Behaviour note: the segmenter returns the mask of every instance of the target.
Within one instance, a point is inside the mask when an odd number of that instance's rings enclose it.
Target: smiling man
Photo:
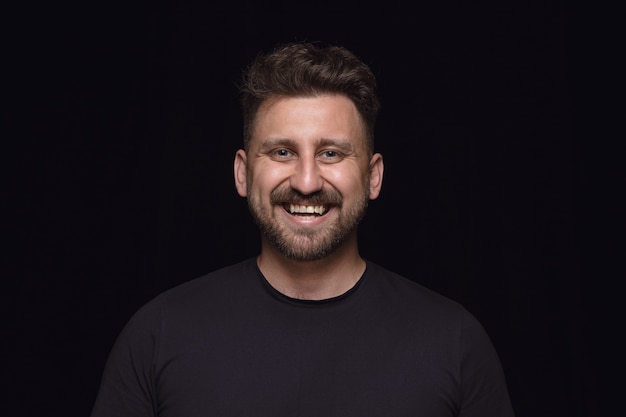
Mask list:
[[[262,251],[257,261],[261,271],[272,286],[288,296],[301,299],[318,300],[338,296],[353,287],[365,271],[365,262],[359,255],[357,244],[357,227],[366,210],[368,201],[377,197],[382,184],[383,164],[381,154],[373,154],[367,145],[365,128],[353,102],[344,95],[322,93],[311,97],[279,97],[266,100],[258,110],[252,136],[247,144],[247,150],[237,151],[235,162],[236,187],[240,195],[248,198],[250,210],[262,232]]]
[[[189,417],[232,416],[334,416],[507,417],[514,416],[498,355],[481,325],[462,306],[359,256],[357,229],[370,201],[380,194],[384,169],[382,154],[374,152],[374,128],[379,106],[373,73],[355,55],[341,47],[292,42],[256,58],[245,73],[241,87],[244,121],[244,147],[235,154],[234,173],[236,191],[247,199],[250,211],[261,232],[261,251],[258,256],[224,268],[163,293],[139,310],[121,333],[108,360],[92,417],[133,416]]]

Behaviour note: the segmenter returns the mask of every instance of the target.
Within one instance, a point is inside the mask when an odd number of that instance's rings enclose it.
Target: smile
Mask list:
[[[300,205],[290,204],[285,206],[287,211],[292,214],[312,214],[323,215],[328,209],[323,205]]]

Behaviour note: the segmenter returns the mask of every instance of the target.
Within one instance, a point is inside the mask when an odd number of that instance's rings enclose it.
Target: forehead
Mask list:
[[[276,97],[268,100],[262,104],[257,113],[252,136],[253,141],[271,138],[287,138],[291,139],[306,138],[331,138],[355,141],[365,141],[364,123],[354,103],[344,95],[327,94],[318,96],[304,97]]]

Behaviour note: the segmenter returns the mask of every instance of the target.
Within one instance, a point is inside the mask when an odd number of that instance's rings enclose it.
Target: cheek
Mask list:
[[[325,178],[329,184],[341,191],[344,195],[347,192],[352,192],[363,187],[367,184],[367,174],[359,169],[354,168],[350,169],[340,169],[330,170],[325,173]]]
[[[265,194],[269,194],[274,189],[284,182],[288,177],[284,170],[276,169],[264,169],[260,168],[250,173],[248,180],[249,187],[253,187],[254,192]]]

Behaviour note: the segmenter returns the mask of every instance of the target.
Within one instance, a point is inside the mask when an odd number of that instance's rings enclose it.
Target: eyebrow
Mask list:
[[[344,152],[352,152],[354,149],[352,144],[349,140],[343,139],[321,138],[317,144],[318,147],[325,147],[330,146],[335,147],[340,149]],[[293,148],[297,147],[298,142],[296,140],[288,138],[268,138],[262,143],[260,147],[262,150],[265,149],[277,147],[284,147]]]
[[[265,149],[277,147],[293,147],[295,143],[296,142],[291,139],[285,138],[268,138],[264,140],[263,140],[260,146],[261,150]]]

